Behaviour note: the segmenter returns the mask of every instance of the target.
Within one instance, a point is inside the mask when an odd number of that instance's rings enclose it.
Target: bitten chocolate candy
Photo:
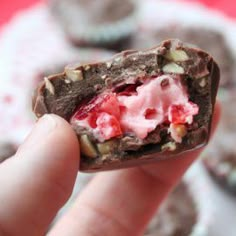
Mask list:
[[[175,156],[183,152],[203,146],[208,142],[210,132],[211,122],[220,75],[218,66],[210,55],[202,50],[175,40],[166,40],[156,47],[145,51],[124,51],[107,61],[82,65],[76,67],[68,66],[63,73],[46,77],[44,82],[40,84],[33,99],[33,109],[38,118],[47,113],[55,113],[70,122],[78,137],[82,152],[80,169],[84,171],[91,171],[106,170],[133,166]]]

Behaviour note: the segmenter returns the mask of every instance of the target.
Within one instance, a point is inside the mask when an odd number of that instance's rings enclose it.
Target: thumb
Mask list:
[[[79,150],[77,138],[70,126],[62,119],[54,115],[46,115],[38,121],[32,132],[18,151],[14,157],[6,161],[0,165],[0,200],[1,204],[0,213],[0,235],[31,235],[44,235],[50,223],[59,209],[64,204],[71,194],[77,173],[79,162]]]

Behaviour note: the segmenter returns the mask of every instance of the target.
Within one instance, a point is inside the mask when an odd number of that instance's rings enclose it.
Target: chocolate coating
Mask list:
[[[190,98],[190,100],[199,106],[199,113],[194,118],[193,125],[189,126],[187,134],[183,139],[182,143],[174,143],[175,148],[163,148],[166,143],[173,143],[173,139],[168,135],[166,126],[161,126],[151,133],[143,141],[132,135],[126,134],[121,137],[113,139],[112,150],[105,155],[100,154],[95,158],[88,158],[82,154],[80,169],[86,171],[106,170],[127,167],[150,162],[175,156],[181,153],[206,144],[209,136],[213,111],[219,80],[219,68],[210,55],[200,49],[189,46],[177,40],[168,40],[163,42],[157,47],[144,51],[125,51],[117,55],[108,61],[91,64],[82,65],[74,68],[73,75],[69,75],[67,70],[63,73],[48,77],[38,88],[33,99],[33,109],[36,115],[39,117],[46,113],[54,113],[64,118],[69,121],[76,109],[81,103],[94,97],[105,91],[116,91],[128,83],[127,78],[136,82],[141,82],[142,78],[156,76],[167,73],[169,74],[174,72],[164,72],[163,68],[171,63],[175,63],[183,72],[181,76],[181,82],[187,86]],[[187,55],[187,59],[178,61],[174,59],[167,58],[167,54],[170,50],[175,51],[175,50],[184,51]],[[72,125],[78,136],[86,134],[93,145],[96,141],[92,134],[80,127]]]
[[[221,72],[220,86],[230,88],[233,83],[235,76],[235,59],[229,44],[226,39],[222,32],[213,29],[209,29],[204,27],[188,26],[183,26],[177,23],[178,24],[172,24],[167,27],[165,26],[155,30],[141,32],[133,38],[129,47],[142,50],[144,48],[151,47],[157,43],[168,38],[177,38],[182,41],[190,43],[197,46],[202,49],[205,50],[214,57],[218,64]]]

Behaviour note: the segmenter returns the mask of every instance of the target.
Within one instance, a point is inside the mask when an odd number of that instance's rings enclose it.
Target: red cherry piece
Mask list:
[[[199,109],[197,105],[193,103],[190,102],[186,105],[172,105],[170,108],[170,114],[169,119],[171,123],[178,124],[183,124],[188,122],[188,117],[191,117],[197,114],[198,114]]]
[[[98,113],[91,113],[88,117],[88,122],[91,128],[96,128],[97,127],[96,120],[97,122]]]
[[[145,114],[145,118],[148,119],[153,119],[157,112],[156,109],[152,108],[148,108],[147,110],[146,108]]]
[[[98,117],[96,122],[97,126],[97,130],[98,129],[101,136],[106,140],[111,138],[114,137],[118,136],[122,134],[122,132],[119,121],[115,117],[104,112],[101,112]]]
[[[102,101],[100,97],[98,96],[96,97],[95,97],[88,102],[86,101],[79,106],[73,118],[75,119],[82,120],[88,117],[89,113],[90,113],[97,110],[97,107],[101,105],[100,104]]]
[[[173,123],[185,123],[185,116],[184,107],[181,105],[172,105],[170,109],[171,119],[173,120],[169,120]]]
[[[104,99],[102,103],[100,109],[99,107],[99,111],[109,113],[107,114],[114,115],[118,120],[120,116],[120,111],[119,102],[115,94],[106,94],[106,96],[104,96]]]
[[[109,93],[105,94],[103,94],[96,97],[95,97],[88,102],[86,101],[78,108],[73,118],[78,120],[82,120],[88,117],[89,115],[90,114],[94,112],[99,112],[103,111],[116,116],[117,117],[119,117],[120,114],[119,109],[119,104],[115,94]]]
[[[120,112],[121,114],[125,112],[127,108],[125,106],[121,105],[119,106]]]

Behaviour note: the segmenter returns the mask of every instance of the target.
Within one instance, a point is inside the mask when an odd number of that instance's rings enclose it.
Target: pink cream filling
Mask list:
[[[199,110],[198,106],[190,101],[188,95],[186,88],[183,86],[177,76],[163,75],[155,78],[149,79],[132,91],[117,93],[105,93],[99,96],[88,104],[78,108],[78,110],[72,118],[71,122],[87,128],[91,129],[96,138],[100,141],[104,141],[114,137],[120,136],[124,133],[134,133],[138,138],[142,139],[146,138],[149,133],[155,130],[157,126],[163,123],[170,124],[169,132],[174,140],[181,143],[182,139],[173,128],[173,124],[191,124],[193,121],[193,116],[197,114]]]

